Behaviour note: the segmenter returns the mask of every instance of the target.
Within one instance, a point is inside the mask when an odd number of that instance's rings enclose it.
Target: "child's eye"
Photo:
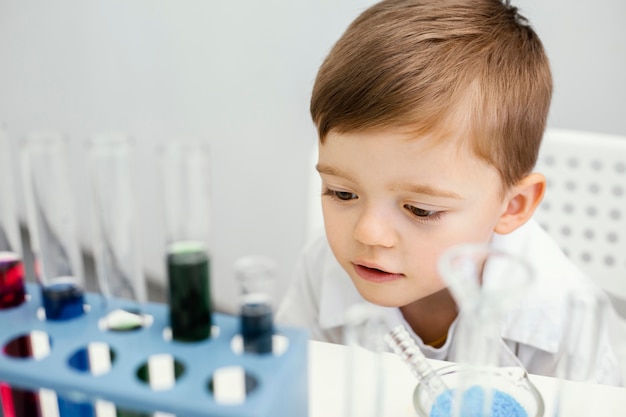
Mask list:
[[[353,193],[345,191],[333,190],[328,188],[324,188],[323,195],[331,197],[341,201],[347,201],[355,199],[359,198],[358,197],[355,193]]]
[[[412,214],[422,220],[435,220],[440,217],[442,213],[441,211],[429,210],[422,209],[405,203],[404,208],[406,209]]]

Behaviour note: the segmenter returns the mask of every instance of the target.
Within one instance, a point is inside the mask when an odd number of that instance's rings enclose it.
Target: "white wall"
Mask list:
[[[144,245],[148,273],[162,277],[162,214],[154,151],[156,143],[183,135],[206,136],[212,144],[214,212],[214,297],[220,309],[233,309],[237,288],[233,281],[232,264],[240,256],[255,253],[266,254],[277,260],[283,293],[306,233],[307,188],[310,165],[308,155],[316,134],[308,116],[308,101],[315,72],[329,48],[350,21],[372,0],[276,0],[260,1],[154,0],[49,0],[1,0],[0,5],[0,119],[15,140],[32,130],[50,128],[65,132],[73,141],[76,162],[75,179],[83,241],[89,242],[89,208],[84,163],[80,156],[82,141],[94,132],[125,131],[137,138],[142,153],[139,165]],[[555,93],[550,125],[626,135],[626,27],[619,20],[626,16],[626,4],[620,0],[569,1],[561,0],[521,0],[517,2],[544,40],[555,73]]]
[[[513,0],[513,4],[517,5],[528,18],[543,41],[551,62],[555,85],[552,108],[549,123],[552,127],[567,128],[595,131],[622,135],[626,135],[626,26],[623,21],[626,16],[626,2],[618,0]]]

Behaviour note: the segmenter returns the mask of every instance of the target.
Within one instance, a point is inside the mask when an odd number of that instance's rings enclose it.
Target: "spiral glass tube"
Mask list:
[[[409,368],[418,381],[425,386],[434,399],[438,395],[447,390],[445,383],[439,377],[404,326],[405,325],[399,325],[384,336],[385,340],[395,353],[398,354],[403,361]]]

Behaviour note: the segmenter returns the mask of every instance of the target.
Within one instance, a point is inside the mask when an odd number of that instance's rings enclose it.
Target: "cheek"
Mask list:
[[[322,210],[325,230],[328,241],[333,246],[345,236],[347,224],[346,219],[342,219],[340,213],[332,207],[332,204],[326,204],[322,203]]]

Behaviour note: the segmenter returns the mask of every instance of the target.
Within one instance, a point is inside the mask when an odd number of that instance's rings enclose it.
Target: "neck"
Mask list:
[[[453,298],[447,289],[444,289],[400,308],[404,318],[418,336],[426,343],[430,343],[437,340],[441,340],[447,333],[450,326],[457,316],[457,308]]]

